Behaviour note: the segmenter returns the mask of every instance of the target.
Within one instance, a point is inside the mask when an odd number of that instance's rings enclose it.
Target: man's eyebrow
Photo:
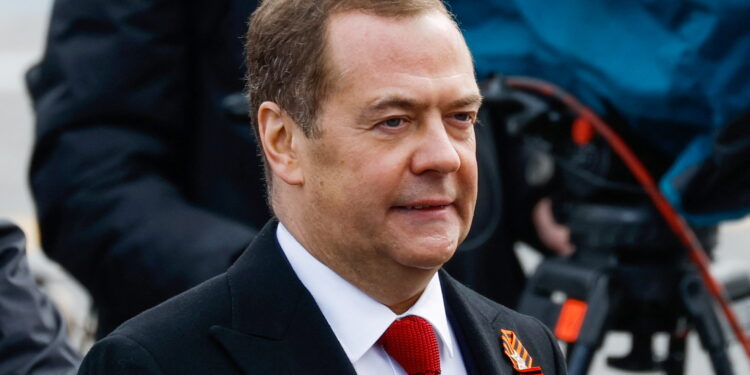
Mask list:
[[[417,100],[397,95],[392,96],[386,96],[375,100],[368,105],[363,109],[358,117],[358,123],[366,123],[372,118],[379,116],[383,112],[389,109],[393,109],[394,108],[409,111],[413,111],[427,105],[423,103],[421,105]]]
[[[484,98],[478,94],[471,94],[462,98],[455,100],[449,104],[448,108],[457,108],[473,106],[480,107]]]
[[[426,107],[428,105],[417,100],[401,96],[387,96],[374,101],[363,110],[363,117],[393,108],[408,110],[413,110]],[[470,94],[466,96],[453,101],[449,103],[448,108],[460,108],[470,106],[480,107],[483,99],[481,95],[477,94]]]
[[[387,96],[376,100],[366,107],[365,112],[377,112],[392,108],[398,108],[402,109],[411,110],[427,106],[421,102],[421,104],[416,100],[409,98],[401,96]]]

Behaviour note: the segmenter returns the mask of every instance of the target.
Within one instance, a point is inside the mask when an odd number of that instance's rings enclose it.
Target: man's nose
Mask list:
[[[443,174],[451,173],[457,171],[461,165],[461,159],[454,140],[441,120],[435,120],[428,124],[423,128],[418,140],[417,147],[413,155],[412,162],[412,172],[416,174],[420,174],[431,171]]]

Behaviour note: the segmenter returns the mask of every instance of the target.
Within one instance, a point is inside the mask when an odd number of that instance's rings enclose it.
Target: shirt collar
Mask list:
[[[288,231],[283,224],[279,223],[276,234],[281,247],[297,276],[313,297],[351,362],[356,362],[374,345],[394,320],[409,315],[414,315],[424,318],[433,326],[448,355],[452,357],[454,353],[454,346],[445,310],[439,276],[435,274],[418,300],[409,310],[400,315],[396,315],[386,306],[373,299],[337,274],[310,254]]]

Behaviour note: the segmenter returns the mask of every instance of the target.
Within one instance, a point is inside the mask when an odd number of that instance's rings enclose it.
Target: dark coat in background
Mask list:
[[[313,298],[295,275],[276,240],[276,221],[272,222],[265,227],[246,251],[227,272],[130,320],[95,345],[84,360],[79,374],[249,374],[355,374],[352,366]],[[516,313],[489,300],[468,289],[441,271],[441,284],[449,316],[470,374],[512,375],[517,373],[503,352],[500,328],[514,331],[533,359],[533,366],[541,366],[545,375],[565,375],[565,364],[554,337],[538,320]]]
[[[0,374],[7,375],[62,375],[75,373],[81,357],[68,343],[64,322],[48,297],[41,292],[31,273],[26,259],[24,234],[18,227],[0,218]]]
[[[256,4],[252,1],[232,0],[196,1],[134,0],[112,2],[97,0],[56,0],[43,60],[28,73],[27,80],[36,113],[36,141],[29,175],[40,224],[43,249],[89,289],[99,310],[100,334],[108,332],[124,320],[227,269],[269,217],[262,180],[262,168],[242,97],[244,68],[242,48],[247,19]],[[480,176],[479,199],[472,232],[448,268],[459,280],[501,303],[514,305],[523,283],[523,274],[510,246],[528,219],[511,217],[505,204],[517,205],[520,200],[514,196],[515,182],[500,178],[501,163],[513,164],[508,159],[498,160],[492,123],[477,128]],[[528,207],[513,212],[529,212]]]

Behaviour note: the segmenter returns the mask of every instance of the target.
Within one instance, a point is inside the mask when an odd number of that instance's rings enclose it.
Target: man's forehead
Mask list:
[[[448,16],[436,10],[405,17],[384,17],[356,11],[342,12],[332,15],[328,23],[327,32],[327,52],[333,66],[340,76],[360,68],[383,69],[396,69],[401,65],[407,65],[410,69],[420,67],[426,70],[443,68],[451,59],[462,60],[473,73],[473,68],[468,50],[461,34]]]

